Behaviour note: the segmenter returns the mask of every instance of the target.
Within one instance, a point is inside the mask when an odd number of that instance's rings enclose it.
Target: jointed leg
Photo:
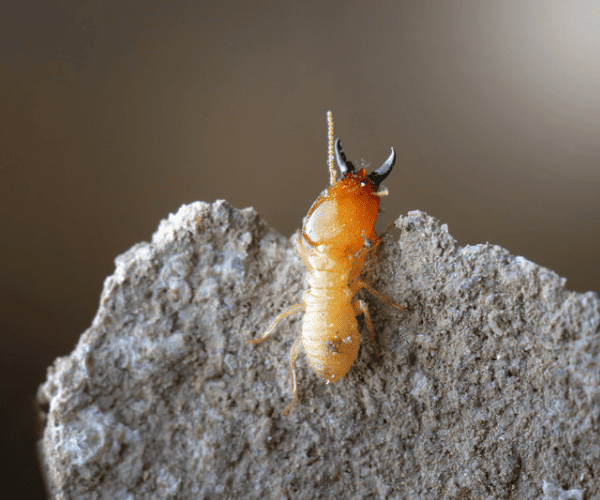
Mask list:
[[[295,370],[295,360],[299,353],[302,343],[299,337],[295,342],[292,348],[290,360],[290,368],[291,376],[293,391],[293,400],[291,404],[290,404],[283,413],[285,416],[291,408],[296,404],[298,400],[297,391],[297,384]]]
[[[379,356],[379,352],[377,347],[377,343],[375,339],[374,332],[370,316],[367,305],[364,301],[360,300],[353,303],[355,315],[364,314],[365,322],[368,330],[371,336],[374,343],[377,356]]]
[[[260,343],[273,332],[276,326],[280,320],[294,313],[299,312],[305,309],[305,303],[301,302],[290,307],[276,318],[264,335],[258,339],[248,341],[248,343]]]
[[[365,289],[376,297],[385,302],[391,306],[396,308],[400,310],[404,310],[404,307],[400,306],[401,305],[396,304],[387,297],[379,292],[375,290],[371,287],[365,282],[357,279],[356,283],[359,288],[363,288]]]
[[[390,229],[393,225],[393,223],[378,237],[376,236],[374,231],[370,238],[367,238],[363,231],[363,236],[365,244],[361,250],[359,255],[369,254],[373,255],[376,253],[379,246],[382,242],[385,236]],[[362,268],[361,271],[365,271]]]
[[[378,240],[379,241],[381,241],[387,234],[390,230],[391,228],[395,226],[395,223],[393,222],[388,225],[388,227],[379,235]]]
[[[302,260],[306,268],[310,270],[311,266],[308,258],[308,252],[304,244],[303,240],[306,241],[305,238],[304,231],[302,231],[298,238],[295,248]]]

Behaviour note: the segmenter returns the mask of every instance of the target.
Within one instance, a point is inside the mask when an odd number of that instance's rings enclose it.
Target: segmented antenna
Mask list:
[[[328,110],[327,114],[328,132],[328,164],[330,175],[330,184],[333,185],[336,181],[336,171],[334,165],[334,144],[333,125],[333,121],[332,112]]]

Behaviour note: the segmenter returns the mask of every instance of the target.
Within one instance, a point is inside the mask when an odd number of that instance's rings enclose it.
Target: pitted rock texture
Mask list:
[[[50,494],[57,499],[271,499],[389,498],[452,499],[600,498],[600,307],[597,294],[569,292],[557,274],[490,244],[460,247],[439,222],[418,210],[400,218],[383,244],[371,276],[372,286],[406,308],[402,312],[361,291],[371,310],[380,356],[365,330],[358,359],[344,380],[329,386],[315,376],[302,353],[297,362],[300,401],[285,418],[281,413],[291,400],[288,352],[301,327],[300,313],[282,321],[272,337],[255,346],[246,342],[261,335],[280,312],[302,299],[306,272],[290,241],[267,227],[252,209],[236,210],[223,201],[187,205],[161,224],[151,243],[140,243],[116,259],[116,272],[106,280],[97,316],[71,355],[56,360],[38,394],[39,403],[47,406],[45,432],[40,447]]]

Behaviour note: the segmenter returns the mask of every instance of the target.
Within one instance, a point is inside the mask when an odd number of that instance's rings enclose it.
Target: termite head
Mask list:
[[[340,258],[349,257],[365,246],[365,238],[375,239],[374,227],[379,209],[381,193],[377,193],[381,182],[389,175],[395,163],[395,152],[393,148],[391,154],[381,167],[368,175],[364,169],[356,170],[353,164],[346,159],[339,138],[334,143],[334,150],[336,162],[342,174],[342,178],[322,193],[312,206],[305,220],[303,234],[305,241],[312,247],[323,245],[329,248],[330,255]]]

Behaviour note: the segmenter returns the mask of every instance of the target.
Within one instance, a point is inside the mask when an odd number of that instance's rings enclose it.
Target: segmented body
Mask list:
[[[396,307],[391,301],[360,279],[367,259],[377,247],[380,241],[376,236],[374,226],[379,209],[380,199],[387,191],[378,191],[380,182],[388,175],[394,165],[395,155],[394,149],[386,162],[374,172],[368,175],[363,168],[358,171],[346,159],[338,139],[335,143],[335,156],[343,177],[337,182],[332,159],[334,151],[332,124],[330,120],[330,158],[331,186],[317,198],[304,220],[303,229],[296,246],[298,252],[308,270],[308,290],[305,294],[302,302],[291,307],[279,316],[261,338],[252,342],[260,342],[271,334],[280,320],[295,312],[305,311],[301,335],[292,348],[290,365],[294,396],[294,400],[285,413],[297,402],[297,391],[294,364],[301,345],[318,375],[329,383],[335,382],[346,375],[357,357],[360,345],[360,334],[356,317],[364,313],[367,328],[373,336],[373,331],[367,306],[363,301],[355,299],[358,291],[363,288]]]
[[[380,198],[374,191],[372,183],[366,177],[365,171],[361,170],[356,174],[348,173],[318,198],[306,217],[302,233],[297,244],[297,249],[309,272],[308,277],[309,290],[304,295],[305,312],[302,330],[302,342],[306,355],[320,377],[331,383],[346,375],[356,358],[360,345],[360,334],[356,317],[363,312],[360,303],[355,302],[355,296],[363,284],[359,279],[370,250],[365,243],[376,238],[373,228],[378,213]]]

